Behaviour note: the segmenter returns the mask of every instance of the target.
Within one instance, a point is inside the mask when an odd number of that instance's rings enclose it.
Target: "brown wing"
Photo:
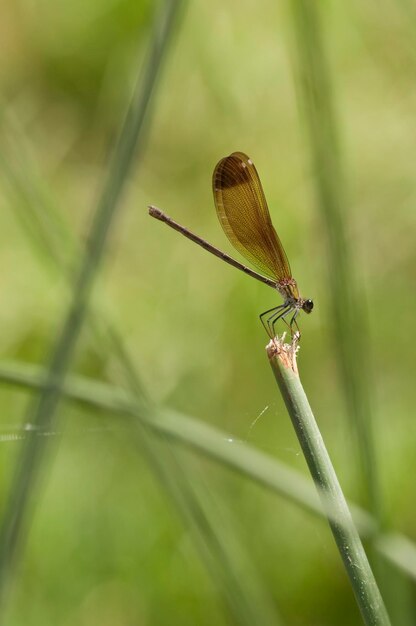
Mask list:
[[[234,247],[248,260],[266,275],[277,281],[283,278],[291,278],[291,272],[288,260],[282,245],[272,224],[267,204],[257,171],[254,165],[247,155],[241,152],[236,152],[222,159],[214,169],[213,178],[213,192],[218,217],[226,235]]]

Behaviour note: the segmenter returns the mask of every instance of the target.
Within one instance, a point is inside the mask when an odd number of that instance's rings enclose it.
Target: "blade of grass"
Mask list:
[[[245,443],[233,440],[229,433],[217,429],[209,425],[171,410],[151,407],[127,391],[96,381],[89,380],[79,376],[69,375],[66,380],[63,389],[63,393],[67,399],[97,409],[132,417],[145,422],[152,431],[166,440],[174,441],[201,452],[207,457],[225,465],[274,492],[288,501],[302,507],[306,511],[323,517],[327,514],[322,507],[314,489],[308,480],[299,472]],[[381,555],[407,575],[416,581],[416,545],[405,536],[393,532],[377,535],[376,546]],[[15,385],[27,390],[36,390],[45,386],[46,382],[45,373],[40,367],[19,362],[1,362],[0,367],[0,382]],[[354,522],[363,538],[372,537],[377,531],[377,522],[368,512],[350,502],[349,507],[353,515]]]
[[[192,538],[212,579],[235,619],[235,623],[244,626],[251,626],[256,623],[272,626],[277,626],[281,623],[267,590],[262,584],[257,571],[253,566],[249,555],[238,540],[235,528],[230,528],[218,501],[213,499],[199,476],[200,470],[186,464],[183,453],[179,454],[165,437],[158,444],[153,437],[143,436],[143,423],[135,419],[135,429],[139,435],[138,444],[142,448],[144,440],[146,446],[150,443],[154,451],[159,450],[159,456],[152,454],[153,458],[163,458],[161,465],[163,484],[169,486],[168,490],[185,525],[191,532]]]
[[[322,33],[320,8],[317,4],[302,0],[291,0],[295,53],[297,60],[297,88],[299,105],[305,121],[315,179],[316,194],[322,215],[322,221],[327,233],[329,278],[334,337],[348,414],[354,424],[360,460],[370,509],[377,518],[381,519],[382,513],[380,489],[372,428],[373,423],[368,338],[367,322],[363,305],[363,286],[358,284],[357,276],[346,234],[345,218],[347,211],[344,171],[339,143],[339,131],[333,96],[333,89],[327,54]],[[358,348],[361,358],[357,361],[356,356]]]
[[[62,390],[62,386],[74,351],[76,341],[86,313],[90,292],[104,252],[106,240],[127,175],[132,165],[134,156],[143,145],[146,118],[148,107],[173,29],[180,4],[172,0],[166,3],[164,11],[158,21],[147,64],[133,96],[111,163],[108,177],[95,214],[86,248],[75,283],[73,297],[49,361],[46,384],[35,404],[29,411],[29,421],[38,427],[51,426]],[[21,545],[32,494],[36,486],[47,441],[37,437],[29,437],[25,441],[13,480],[0,531],[0,596],[4,601],[5,589],[10,579],[11,569],[18,549]]]
[[[191,537],[217,590],[233,616],[235,623],[244,626],[250,626],[257,622],[269,626],[278,626],[281,622],[272,603],[267,590],[261,583],[258,573],[251,563],[250,558],[234,534],[228,531],[222,518],[221,523],[215,513],[218,509],[218,502],[214,507],[209,500],[207,490],[202,488],[198,475],[199,469],[187,467],[184,454],[175,449],[170,440],[166,436],[156,437],[149,419],[140,420],[134,419],[132,423],[136,444],[139,450],[145,453],[146,458],[175,507]],[[148,406],[147,411],[152,411]]]
[[[390,621],[381,595],[334,469],[298,374],[295,343],[284,345],[283,340],[275,339],[269,343],[268,352],[271,366],[288,411],[308,466],[324,508],[328,513],[328,521],[348,575],[364,622],[368,626],[390,626]]]
[[[1,132],[0,167],[13,209],[13,214],[17,215],[29,242],[40,260],[49,268],[57,269],[63,274],[72,289],[74,280],[73,259],[79,258],[82,252],[80,243],[58,209],[59,203],[52,195],[37,172],[35,162],[29,157],[30,149],[18,122],[10,112],[3,112]],[[127,360],[122,355],[123,350],[121,337],[110,317],[107,304],[97,293],[93,293],[93,300],[88,310],[88,322],[96,350],[104,357],[109,354],[116,357],[125,368]],[[146,392],[135,367],[135,391],[145,398]],[[129,377],[131,365],[128,370]]]
[[[219,594],[238,624],[249,626],[255,618],[263,624],[277,625],[281,622],[268,594],[248,556],[234,535],[232,542],[222,519],[220,524],[207,504],[207,489],[194,487],[197,471],[193,466],[192,471],[184,469],[184,455],[171,450],[170,440],[160,444],[160,430],[155,442],[155,431],[144,422],[135,420],[136,444],[178,513],[197,548]],[[73,278],[68,261],[79,253],[79,245],[68,226],[61,220],[55,204],[34,170],[31,160],[26,156],[23,166],[19,155],[19,167],[14,169],[10,152],[13,147],[16,152],[21,147],[24,156],[28,152],[23,135],[19,131],[18,123],[9,114],[3,121],[3,146],[7,149],[0,161],[14,206],[17,201],[20,208],[21,222],[30,241],[35,244],[34,250],[44,261],[52,262],[62,271],[72,284]],[[147,395],[138,376],[136,368],[129,356],[118,331],[108,318],[105,303],[97,300],[96,295],[89,311],[90,328],[96,340],[96,346],[103,358],[109,355],[119,363],[135,401],[145,413]],[[220,507],[216,501],[215,512]],[[38,435],[45,432],[36,429]],[[26,175],[20,176],[22,168]],[[25,430],[18,435],[23,438]]]
[[[170,439],[161,445],[160,430],[156,438],[154,430],[143,421],[135,421],[136,443],[185,525],[195,544],[218,592],[238,624],[249,626],[255,619],[264,624],[276,625],[281,622],[255,567],[250,562],[250,558],[233,533],[232,541],[222,519],[220,524],[207,503],[207,489],[194,487],[197,470],[187,471],[183,466],[186,460],[183,453],[171,449]],[[20,220],[31,243],[35,244],[33,249],[43,261],[53,262],[65,275],[72,286],[73,278],[69,260],[78,256],[80,246],[68,225],[64,223],[57,209],[58,204],[51,197],[28,155],[29,151],[17,121],[9,113],[3,116],[1,166],[13,204],[19,209]],[[89,321],[97,349],[104,359],[110,355],[121,367],[136,402],[145,413],[147,395],[139,379],[136,368],[129,356],[119,333],[113,324],[109,321],[106,304],[95,297],[89,312]],[[38,435],[45,432],[35,429]],[[216,501],[215,512],[219,505]]]
[[[136,439],[138,447],[145,452],[149,463],[159,477],[161,484],[170,497],[187,528],[191,530],[193,540],[220,595],[224,599],[237,623],[243,626],[250,626],[256,621],[265,625],[276,626],[281,623],[267,591],[261,582],[256,568],[252,566],[250,557],[242,547],[234,534],[228,531],[224,524],[219,522],[215,513],[218,508],[218,502],[214,508],[208,500],[208,492],[199,484],[198,471],[194,468],[188,471],[184,453],[179,454],[166,436],[158,438],[152,426],[157,411],[151,404],[144,402],[144,415],[152,415],[152,419],[134,419],[133,423],[138,436]],[[137,379],[134,367],[123,345],[119,343],[117,355],[124,368],[129,386],[132,391],[132,399],[135,406],[137,397],[141,401],[142,396],[136,392]],[[131,417],[135,416],[130,412]]]
[[[37,168],[35,159],[31,157],[31,147],[25,137],[22,129],[12,110],[3,106],[0,110],[0,140],[1,144],[0,153],[0,172],[2,176],[3,190],[7,196],[15,216],[35,251],[44,260],[53,261],[60,267],[66,271],[71,270],[71,281],[73,278],[71,265],[77,257],[75,253],[80,253],[80,248],[60,212],[55,209],[57,205],[53,200],[50,193]]]
[[[369,508],[382,529],[387,524],[386,513],[383,509],[374,432],[372,369],[368,324],[365,305],[365,290],[356,269],[351,248],[346,234],[348,209],[345,178],[345,171],[340,144],[340,128],[333,95],[333,81],[322,28],[323,10],[320,5],[303,0],[289,0],[292,12],[299,107],[303,114],[308,138],[317,199],[327,237],[332,330],[347,412],[354,429],[360,467]],[[405,623],[413,623],[413,608],[410,602],[403,608],[403,599],[408,595],[396,593],[397,584],[393,581],[394,573],[377,560],[374,552],[373,565],[377,572],[384,596],[395,623],[406,611],[408,616]]]

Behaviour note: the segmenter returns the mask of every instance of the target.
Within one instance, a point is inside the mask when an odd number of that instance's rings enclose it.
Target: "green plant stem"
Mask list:
[[[27,419],[37,428],[49,428],[53,422],[61,395],[64,382],[88,308],[90,294],[104,253],[107,237],[111,227],[127,177],[139,148],[143,146],[147,114],[150,102],[176,21],[181,3],[174,0],[166,0],[162,11],[158,17],[146,65],[131,100],[112,159],[108,176],[93,219],[87,244],[74,284],[72,299],[62,323],[62,327],[51,353],[45,386],[29,411]],[[41,464],[46,452],[46,440],[35,436],[25,439],[12,484],[8,501],[6,505],[0,530],[0,599],[3,600],[15,558],[23,540],[28,521],[29,508],[40,476]]]
[[[322,4],[303,0],[290,0],[293,20],[295,52],[297,60],[297,85],[298,97],[309,141],[311,163],[314,173],[315,190],[322,221],[327,233],[330,305],[332,309],[331,318],[334,341],[348,415],[356,431],[357,448],[367,491],[369,508],[381,523],[383,515],[373,427],[373,402],[371,396],[371,371],[368,324],[364,304],[363,287],[360,283],[347,235],[348,229],[349,200],[347,196],[343,156],[340,144],[340,126],[335,104],[333,82],[327,48],[323,31],[323,16],[326,9]],[[357,363],[356,357],[357,346],[359,346],[361,357]]]
[[[329,523],[352,587],[365,624],[369,626],[390,626],[390,620],[371,568],[328,453],[299,377],[296,362],[296,351],[294,344],[288,345],[277,339],[269,344],[268,351],[271,366],[288,411],[311,474],[316,486]]]

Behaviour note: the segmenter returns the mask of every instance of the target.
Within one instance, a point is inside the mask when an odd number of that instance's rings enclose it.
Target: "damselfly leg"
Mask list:
[[[294,337],[293,329],[293,325],[297,326],[296,327],[297,339],[298,342],[300,340],[301,334],[298,324],[296,320],[297,317],[299,313],[299,309],[297,308],[294,313],[290,321],[289,325],[291,332],[292,337]]]
[[[272,321],[269,321],[269,325],[271,329],[272,333],[272,337],[276,336],[275,326],[279,320],[281,320],[286,324],[290,331],[292,337],[293,337],[293,333],[291,325],[287,323],[286,316],[289,315],[293,310],[293,306],[290,305],[285,307],[285,309],[281,313],[276,316],[272,316]]]
[[[286,304],[283,304],[276,307],[274,307],[260,314],[259,318],[267,334],[272,338],[271,329],[269,325],[269,321],[274,317],[274,315],[286,308]],[[273,313],[272,314],[265,322],[263,318],[269,313]]]

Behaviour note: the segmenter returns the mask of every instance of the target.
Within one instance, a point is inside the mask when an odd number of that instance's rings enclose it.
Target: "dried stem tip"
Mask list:
[[[281,337],[277,336],[270,340],[269,344],[266,347],[267,354],[269,359],[278,358],[284,368],[291,369],[297,376],[298,372],[296,356],[300,346],[298,345],[299,338],[297,332],[294,336],[291,343],[285,343],[286,333],[283,333]]]

